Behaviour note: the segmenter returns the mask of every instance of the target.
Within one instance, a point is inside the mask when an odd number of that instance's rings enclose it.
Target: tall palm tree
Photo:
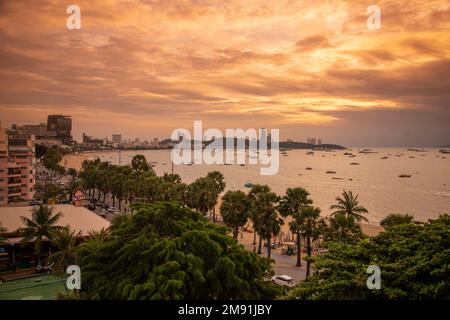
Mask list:
[[[312,241],[318,240],[323,233],[326,225],[324,219],[320,217],[320,209],[316,207],[309,206],[302,208],[302,211],[300,223],[301,227],[301,232],[302,236],[306,239],[307,262],[306,271],[306,280],[308,280],[310,273],[311,267],[312,245]]]
[[[279,217],[277,208],[280,197],[275,193],[271,191],[270,187],[263,185],[255,185],[249,193],[249,197],[251,202],[251,216],[254,225],[254,229],[259,235],[258,255],[263,251],[261,250],[262,238],[267,241],[268,258],[270,259],[271,251],[271,242],[272,236],[279,234],[282,225],[285,222]]]
[[[207,174],[206,178],[210,180],[212,185],[213,194],[213,198],[211,202],[212,208],[212,221],[215,222],[215,209],[219,195],[224,191],[226,185],[225,184],[224,177],[222,173],[218,171],[212,171]]]
[[[333,216],[338,214],[342,214],[348,217],[351,216],[355,218],[358,222],[362,220],[368,222],[368,219],[361,214],[368,213],[368,210],[362,206],[359,205],[358,199],[359,195],[353,196],[352,191],[345,191],[344,189],[342,197],[336,197],[337,204],[330,206],[330,210],[334,210],[330,215]]]
[[[279,210],[282,216],[285,217],[291,216],[292,220],[289,225],[290,229],[296,236],[297,257],[297,261],[296,266],[302,266],[301,257],[301,224],[302,216],[301,218],[302,210],[304,207],[312,205],[313,201],[309,197],[310,193],[303,188],[288,188],[285,195],[282,199],[280,205]]]
[[[414,216],[409,214],[392,213],[380,220],[380,224],[383,228],[388,229],[393,227],[394,226],[402,224],[409,224],[414,222]]]
[[[150,165],[147,161],[144,155],[138,154],[132,157],[131,166],[132,167],[134,172],[137,173],[142,173],[151,170],[151,166]]]
[[[251,220],[253,225],[253,245],[256,245],[256,241],[257,233],[256,226],[258,222],[258,215],[260,211],[260,208],[259,208],[261,201],[259,201],[260,194],[267,192],[270,192],[270,187],[266,185],[254,185],[250,191],[248,195],[251,204],[250,217]],[[260,255],[261,251],[261,236],[259,240],[259,245],[258,252]]]
[[[238,238],[238,234],[239,228],[243,226],[247,222],[249,214],[250,206],[250,202],[246,194],[242,191],[228,191],[222,198],[222,203],[220,207],[220,212],[222,216],[224,223],[228,226],[233,229],[233,236],[236,240]]]
[[[77,264],[76,250],[77,246],[77,239],[80,235],[80,231],[72,231],[68,226],[62,228],[54,233],[54,238],[52,241],[53,246],[57,248],[57,251],[53,253],[49,256],[48,260],[55,263],[55,269],[59,272],[64,272],[68,264],[73,262]]]
[[[38,266],[40,263],[41,252],[43,241],[48,240],[52,240],[55,234],[61,227],[55,225],[62,216],[62,212],[54,213],[54,207],[44,206],[46,205],[41,205],[38,207],[34,207],[32,210],[32,218],[30,219],[21,215],[22,222],[24,223],[25,227],[20,229],[21,235],[22,233],[24,237],[22,242],[26,243],[34,241],[34,248],[38,258]]]

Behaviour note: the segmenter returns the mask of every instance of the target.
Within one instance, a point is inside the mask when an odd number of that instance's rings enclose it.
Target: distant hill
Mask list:
[[[339,145],[331,144],[326,144],[316,145],[302,142],[288,141],[282,141],[278,143],[280,149],[307,149],[316,150],[320,149],[337,150],[343,150],[347,148]],[[245,141],[239,141],[242,145],[243,143],[247,149],[249,146],[249,140],[246,139]],[[160,142],[162,144],[174,143],[169,139],[167,139]],[[238,140],[240,139],[234,138],[234,144],[238,146]],[[213,141],[204,141],[204,146],[209,144]],[[226,141],[223,137],[223,144],[226,149]],[[191,141],[192,145],[193,147],[193,141]],[[269,145],[270,148],[270,142]]]
[[[325,149],[342,150],[347,149],[344,147],[339,145],[331,144],[325,144],[317,145],[301,142],[287,141],[283,141],[279,143],[280,150],[281,149]]]

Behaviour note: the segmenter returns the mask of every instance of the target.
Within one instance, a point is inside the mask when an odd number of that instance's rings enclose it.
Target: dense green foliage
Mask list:
[[[84,297],[95,299],[250,299],[273,298],[278,292],[270,282],[264,282],[263,278],[269,270],[269,262],[246,250],[233,239],[226,235],[226,228],[211,224],[199,213],[183,207],[176,203],[160,202],[149,205],[137,205],[135,213],[113,228],[109,237],[101,241],[93,239],[81,245],[77,253],[83,276],[82,289]]]
[[[414,216],[409,214],[404,214],[392,213],[387,216],[380,221],[380,225],[386,229],[388,229],[394,226],[402,224],[406,224],[413,223],[414,221]]]
[[[310,281],[301,284],[289,294],[289,298],[312,299],[450,299],[450,215],[441,215],[438,219],[420,224],[402,224],[394,226],[374,237],[364,239],[354,245],[334,242],[328,242],[328,252],[315,258],[314,268],[316,271]],[[366,285],[366,281],[369,275],[365,272],[370,265],[376,265],[380,267],[381,273],[381,290],[369,290]]]

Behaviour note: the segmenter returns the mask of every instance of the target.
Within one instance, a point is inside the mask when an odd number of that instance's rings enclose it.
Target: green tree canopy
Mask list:
[[[288,298],[313,299],[450,299],[450,216],[446,214],[434,220],[420,224],[403,224],[395,226],[372,238],[366,238],[354,245],[350,244],[331,242],[327,244],[329,251],[315,258],[314,268],[317,273],[307,282],[301,284],[289,294]],[[381,290],[369,290],[366,285],[368,276],[367,269],[370,265],[376,265],[380,267],[381,273]]]
[[[226,228],[211,224],[199,213],[183,207],[177,203],[161,202],[149,205],[136,205],[135,213],[112,229],[110,238],[102,242],[96,241],[88,241],[79,247],[78,256],[83,276],[82,289],[86,298],[101,299],[250,299],[273,298],[279,291],[269,282],[264,282],[263,278],[270,268],[268,261],[247,250],[226,234]]]

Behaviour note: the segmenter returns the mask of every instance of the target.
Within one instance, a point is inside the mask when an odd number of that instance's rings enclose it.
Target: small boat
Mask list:
[[[308,151],[310,152],[306,152],[306,155],[314,155],[314,152],[312,151]]]
[[[244,167],[246,165],[244,164],[240,164],[241,167]]]
[[[326,174],[336,174],[336,172],[334,171],[329,170],[331,171],[326,171]]]
[[[306,167],[306,170],[312,170],[312,168],[310,167]]]
[[[356,162],[352,162],[352,163],[349,164],[351,165],[358,165],[360,164]]]
[[[385,159],[389,159],[387,158],[389,157],[385,156],[380,159],[384,159],[383,160]]]
[[[252,183],[249,182],[244,185],[244,186],[248,188],[253,188],[255,185]]]
[[[334,180],[343,180],[343,178],[335,177],[331,178]]]
[[[351,154],[353,153],[345,152],[344,155],[349,156],[353,155]]]
[[[414,156],[410,156],[409,158],[416,158]]]
[[[410,175],[405,174],[401,174],[397,177],[404,178],[409,178],[412,176]]]

